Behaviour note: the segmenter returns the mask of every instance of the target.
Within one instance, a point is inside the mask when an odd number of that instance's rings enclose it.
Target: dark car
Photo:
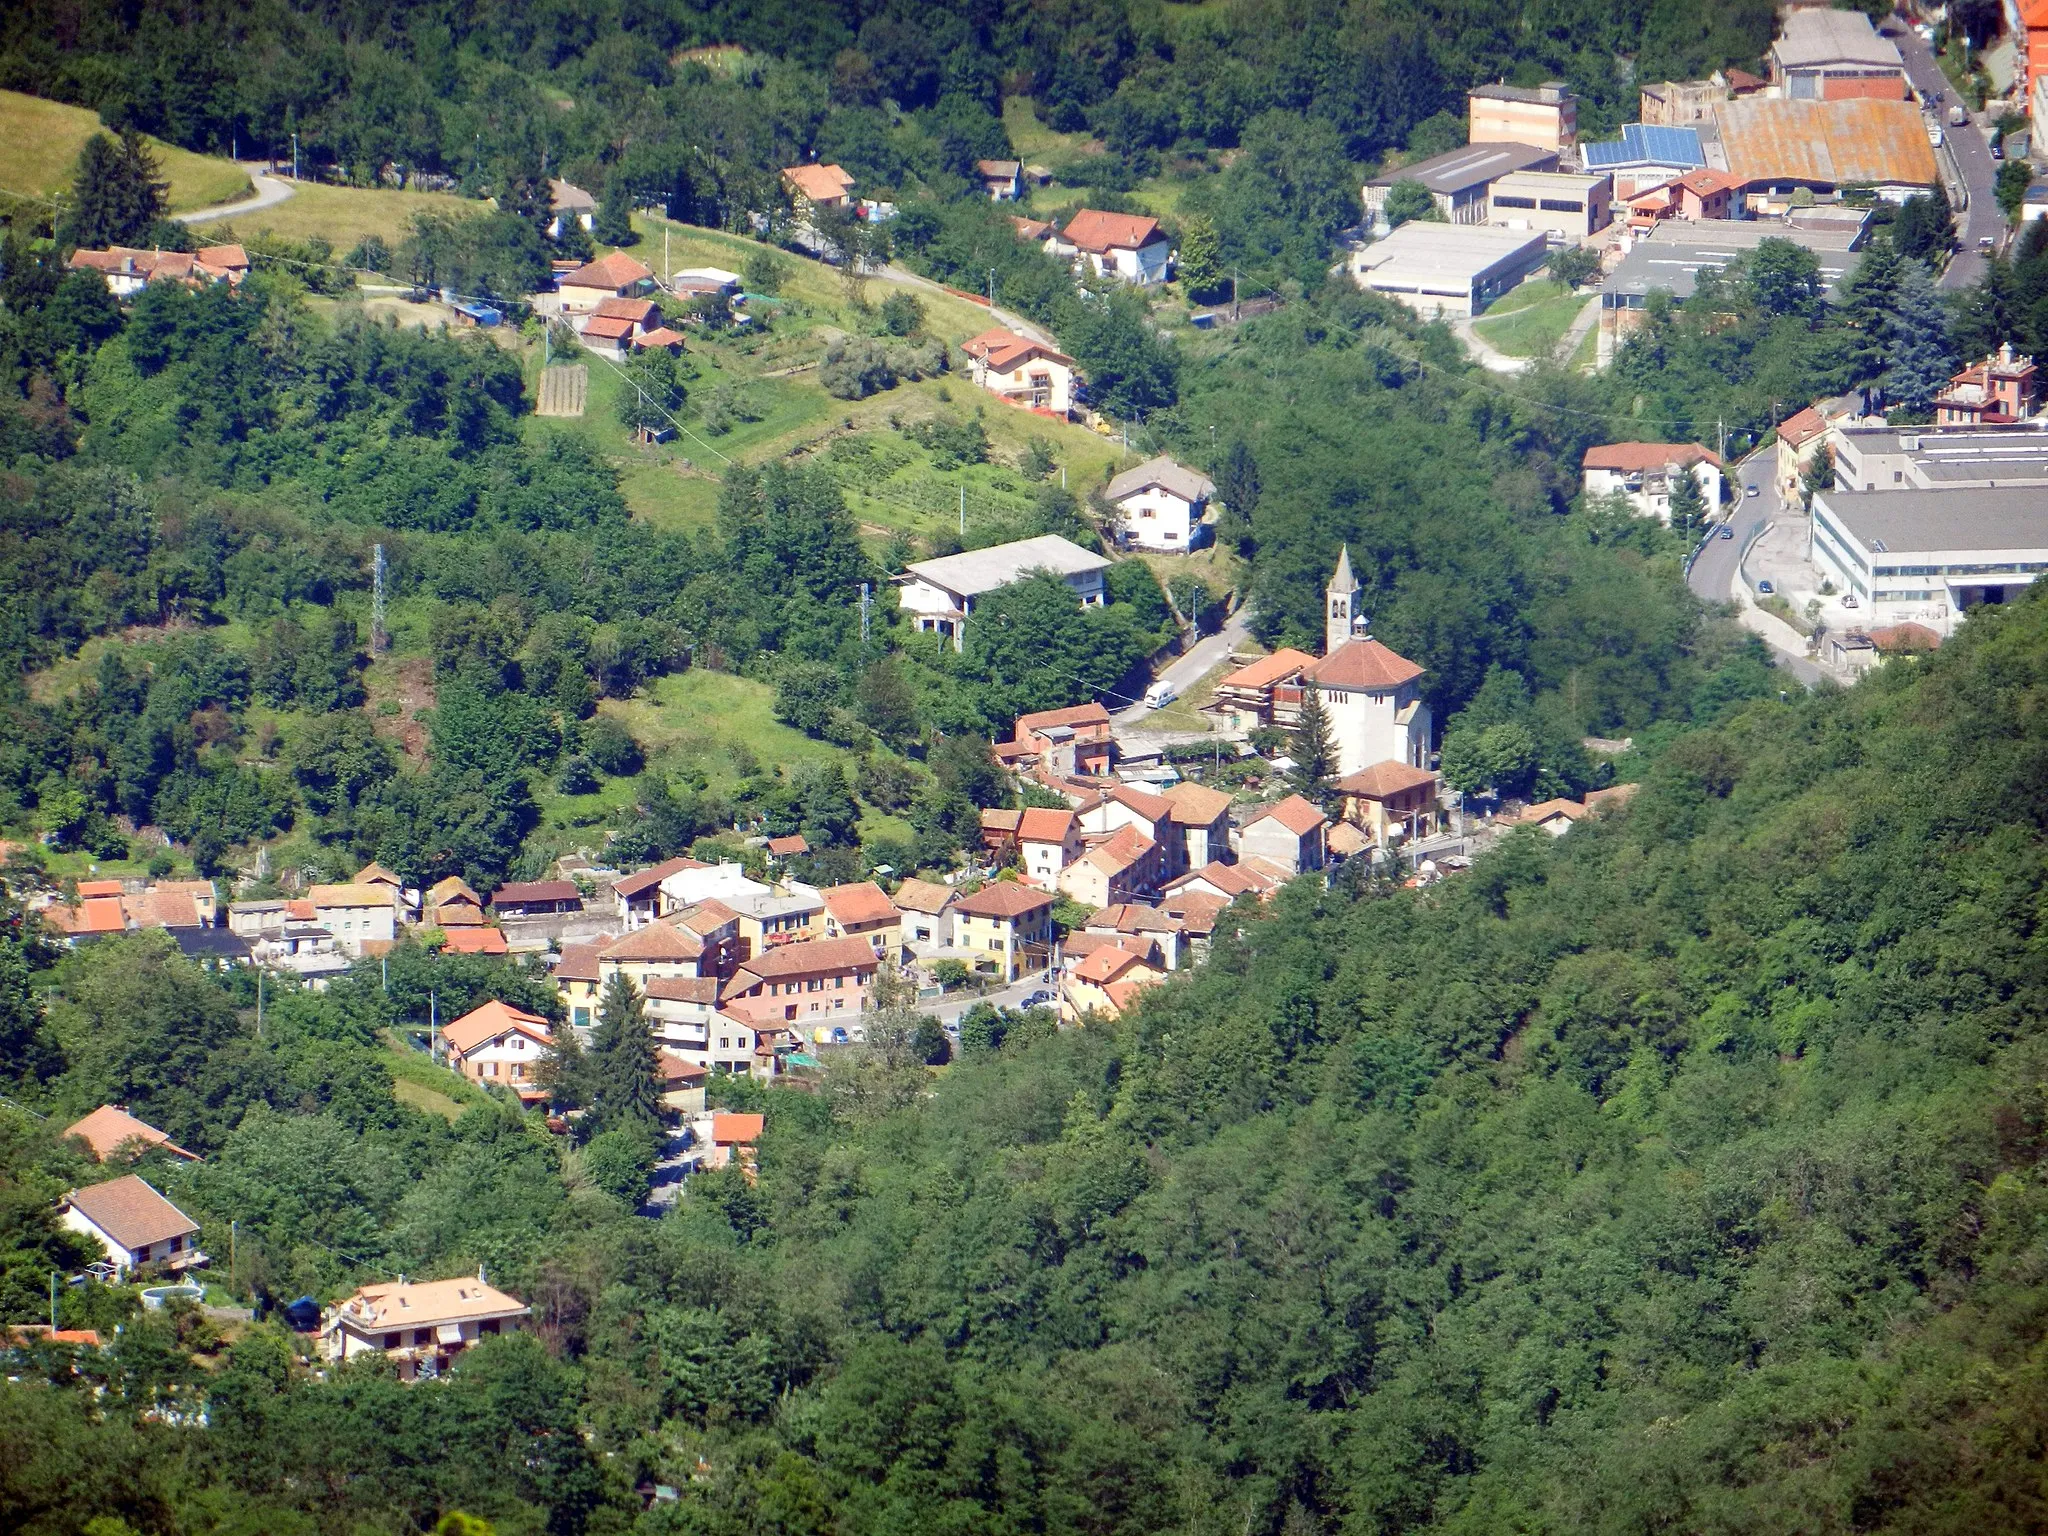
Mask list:
[[[1775,591],[1774,585],[1769,579],[1759,580],[1757,587],[1758,593],[1764,595],[1772,595]]]
[[[1049,991],[1039,990],[1028,994],[1024,999],[1022,1005],[1026,1009],[1051,1005],[1054,1001],[1053,996]]]
[[[1719,530],[1718,537],[1722,539],[1732,539],[1734,536],[1732,527],[1724,526]]]

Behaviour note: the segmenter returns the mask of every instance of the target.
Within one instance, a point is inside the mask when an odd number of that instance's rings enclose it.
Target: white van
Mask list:
[[[1149,686],[1144,697],[1144,703],[1148,708],[1156,710],[1162,708],[1173,701],[1177,696],[1177,689],[1171,681],[1162,679]]]

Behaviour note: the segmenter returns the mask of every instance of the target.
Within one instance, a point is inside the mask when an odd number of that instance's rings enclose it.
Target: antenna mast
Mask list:
[[[378,543],[374,548],[373,571],[373,601],[371,621],[371,647],[373,654],[387,650],[390,646],[386,623],[386,578],[387,568],[384,544]]]

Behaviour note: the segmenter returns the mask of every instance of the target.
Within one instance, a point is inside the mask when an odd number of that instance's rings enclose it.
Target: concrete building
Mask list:
[[[2048,492],[2033,486],[1959,490],[1821,491],[1814,496],[1810,529],[1811,557],[1816,568],[1841,591],[1855,596],[1871,627],[1918,623],[1945,637],[1972,607],[2010,601],[2048,567]]]
[[[1114,277],[1141,287],[1166,282],[1169,276],[1171,245],[1155,218],[1138,215],[1111,213],[1086,208],[1076,211],[1059,237],[1059,244],[1099,277]]]
[[[957,650],[963,647],[966,626],[977,599],[1043,570],[1067,582],[1081,604],[1099,606],[1105,601],[1102,573],[1111,562],[1055,534],[1042,536],[911,564],[901,578],[900,608],[911,616],[916,630],[948,635]]]
[[[1698,129],[1687,127],[1660,127],[1636,123],[1623,125],[1617,140],[1592,142],[1581,146],[1582,164],[1588,173],[1611,175],[1616,199],[1627,200],[1644,188],[1667,182],[1708,163]]]
[[[1423,316],[1476,316],[1548,259],[1548,241],[1542,232],[1473,224],[1465,225],[1410,222],[1353,254],[1352,273],[1359,286],[1399,302]]]
[[[1558,235],[1568,243],[1578,243],[1608,226],[1612,219],[1612,178],[1605,174],[1528,171],[1511,173],[1493,182],[1490,192],[1490,223],[1513,229],[1531,229]]]
[[[1855,10],[1803,8],[1790,11],[1766,58],[1772,75],[1786,99],[1797,101],[1834,101],[1852,99],[1905,100],[1909,94],[1902,57],[1896,45],[1876,32],[1867,13]]]
[[[1128,546],[1157,552],[1186,553],[1194,547],[1215,487],[1209,477],[1180,465],[1170,457],[1162,454],[1116,476],[1107,486],[1104,497],[1119,511],[1119,539]]]
[[[1718,272],[1768,238],[1786,239],[1814,254],[1826,293],[1831,294],[1855,264],[1865,229],[1860,220],[1812,230],[1782,221],[1758,219],[1680,225],[1666,224],[1633,241],[1620,263],[1601,281],[1598,356],[1603,365],[1642,319],[1651,292],[1661,290],[1679,302],[1693,296],[1701,272]]]
[[[1362,829],[1373,847],[1382,848],[1428,835],[1436,830],[1439,775],[1430,769],[1394,762],[1383,762],[1336,780],[1334,787],[1342,797],[1342,819]]]
[[[1388,192],[1399,182],[1418,182],[1429,191],[1442,218],[1450,224],[1479,225],[1488,219],[1488,190],[1501,177],[1518,171],[1558,169],[1558,150],[1525,143],[1476,140],[1466,146],[1382,173],[1364,184],[1362,196],[1366,222],[1370,225],[1384,224],[1383,209]]]
[[[2027,485],[2048,488],[2048,422],[2017,428],[1945,428],[1836,427],[1826,439],[1834,455],[1836,484],[1840,489],[1855,491],[1986,489]]]
[[[1521,144],[1562,151],[1577,143],[1577,106],[1575,96],[1563,82],[1550,81],[1529,89],[1501,84],[1483,85],[1468,92],[1468,143],[1501,142]]]
[[[954,903],[955,948],[972,953],[979,964],[995,971],[1007,983],[1052,964],[1054,931],[1051,920],[1054,895],[1016,882],[997,881]]]

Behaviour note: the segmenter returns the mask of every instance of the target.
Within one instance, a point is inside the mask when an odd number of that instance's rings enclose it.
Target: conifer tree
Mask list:
[[[1299,717],[1291,737],[1289,753],[1296,765],[1295,776],[1303,790],[1313,796],[1324,792],[1323,781],[1338,771],[1338,755],[1333,740],[1330,720],[1319,689],[1311,687],[1305,690]]]
[[[593,1115],[603,1130],[634,1123],[649,1127],[659,1122],[660,1090],[657,1049],[645,1011],[644,995],[623,972],[614,971],[600,998],[598,1021],[588,1053],[587,1075]]]
[[[1672,477],[1668,507],[1670,527],[1688,535],[1702,525],[1709,509],[1697,477],[1689,466],[1681,469]]]
[[[1835,472],[1836,468],[1831,446],[1824,440],[1818,450],[1802,471],[1801,480],[1802,504],[1810,510],[1815,492],[1834,489],[1836,483]]]
[[[638,238],[631,225],[631,195],[624,176],[615,169],[607,178],[596,216],[594,235],[600,243],[620,247],[634,244]]]
[[[141,244],[165,212],[168,183],[162,179],[160,163],[141,135],[128,129],[117,142],[103,134],[94,134],[81,149],[76,167],[70,208],[63,220],[62,243],[89,248]]]
[[[1947,313],[1925,265],[1917,261],[1902,262],[1890,312],[1884,328],[1886,363],[1883,380],[1888,400],[1912,414],[1923,414],[1931,410],[1934,396],[1947,384],[1956,367],[1949,337]]]

